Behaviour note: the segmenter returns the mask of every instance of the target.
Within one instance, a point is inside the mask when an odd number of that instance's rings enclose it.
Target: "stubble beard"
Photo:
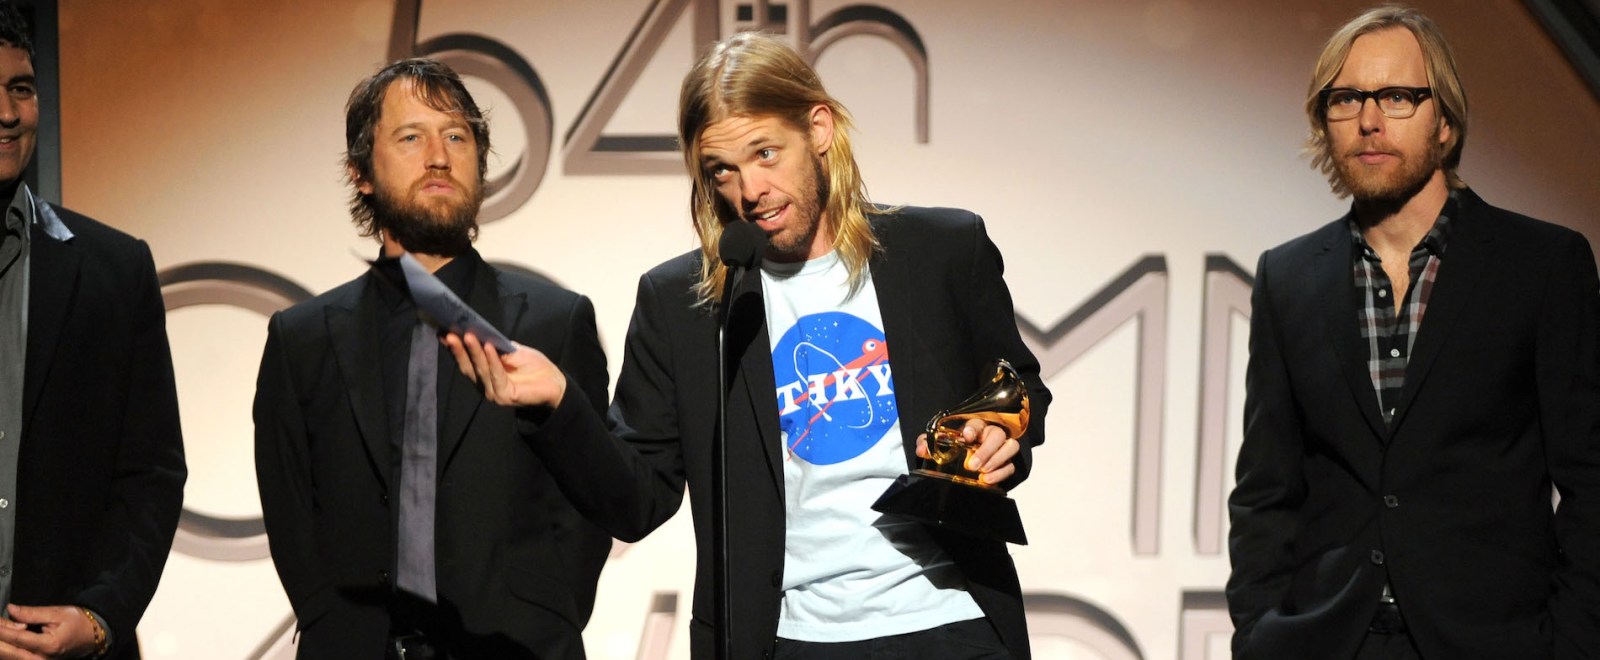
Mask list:
[[[798,197],[792,201],[797,222],[791,227],[795,232],[782,232],[772,237],[767,253],[795,259],[806,258],[820,228],[821,216],[829,194],[830,186],[820,157],[813,155],[811,175],[803,181],[796,192]]]
[[[391,190],[379,188],[371,197],[374,216],[380,229],[409,252],[450,257],[456,256],[468,250],[477,233],[477,217],[483,198],[482,185],[468,189],[465,200],[438,199],[431,203],[414,202],[424,182],[418,181],[404,196],[396,195]],[[466,190],[460,181],[451,180],[459,189]]]
[[[1369,171],[1355,159],[1354,150],[1335,159],[1335,166],[1341,182],[1356,202],[1363,205],[1400,206],[1421,190],[1442,166],[1444,146],[1438,141],[1438,131],[1426,140],[1427,146],[1422,154],[1399,153],[1400,161],[1398,169],[1391,172]]]

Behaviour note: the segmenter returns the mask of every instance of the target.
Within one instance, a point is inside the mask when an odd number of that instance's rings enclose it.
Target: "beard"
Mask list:
[[[1356,201],[1365,204],[1402,205],[1422,188],[1442,166],[1444,147],[1438,140],[1436,131],[1426,142],[1426,147],[1421,153],[1399,152],[1398,168],[1390,172],[1368,170],[1356,160],[1356,154],[1362,147],[1353,148],[1334,161],[1340,181]]]
[[[415,201],[426,179],[420,180],[404,195],[397,195],[391,190],[382,188],[376,189],[370,199],[377,226],[409,252],[450,257],[456,256],[468,250],[477,233],[477,216],[483,200],[482,186],[469,187],[452,178],[450,182],[465,193],[465,199],[437,199],[429,203]]]
[[[830,185],[820,157],[813,155],[810,175],[800,182],[796,191],[796,197],[793,201],[796,223],[771,238],[768,246],[768,253],[793,258],[803,258],[808,254],[820,227],[821,216],[830,192]],[[746,221],[754,221],[747,216]]]

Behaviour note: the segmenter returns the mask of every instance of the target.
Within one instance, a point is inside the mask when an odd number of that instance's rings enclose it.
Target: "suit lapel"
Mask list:
[[[484,401],[483,395],[466,381],[453,366],[451,360],[441,364],[438,376],[439,387],[444,388],[442,400],[446,403],[440,408],[439,467],[438,473],[442,475]],[[528,305],[525,295],[516,293],[501,297],[495,270],[477,256],[476,251],[458,257],[476,260],[471,290],[465,302],[491,325],[510,337],[515,337],[517,328]]]
[[[756,424],[756,436],[753,440],[759,443],[775,486],[782,491],[782,463],[785,452],[778,423],[775,380],[770,348],[771,342],[766,322],[766,313],[760,272],[753,270],[746,274],[738,284],[730,305],[729,325],[725,335],[725,346],[729,358],[736,361],[736,365],[730,365],[729,419],[738,419],[733,412],[737,398],[732,393],[743,389]],[[729,429],[727,436],[729,444],[751,441],[735,427]]]
[[[1325,314],[1322,322],[1356,404],[1368,426],[1379,440],[1386,438],[1388,431],[1382,419],[1378,397],[1372,381],[1365,347],[1360,333],[1355,300],[1353,272],[1354,247],[1349,231],[1350,215],[1331,225],[1319,238],[1323,244],[1312,265],[1313,283]]]
[[[1471,300],[1489,261],[1493,259],[1492,226],[1481,217],[1483,202],[1469,190],[1458,191],[1457,217],[1451,219],[1450,235],[1418,334],[1414,341],[1400,400],[1390,426],[1391,430],[1398,428],[1451,331],[1460,324],[1459,319]]]
[[[869,260],[873,286],[876,291],[892,372],[895,399],[908,468],[916,468],[915,439],[925,421],[912,418],[917,410],[919,393],[914,386],[921,380],[916,376],[917,360],[915,347],[919,338],[916,310],[911,308],[908,297],[894,293],[912,290],[915,285],[907,268],[903,267],[906,260],[895,261],[887,258],[893,236],[886,226],[887,220],[873,216],[873,230],[884,247]]]
[[[325,309],[327,329],[346,388],[347,394],[358,429],[373,461],[380,480],[388,483],[392,453],[384,409],[381,362],[378,353],[382,309],[372,278],[376,276],[370,270],[365,276],[357,298],[331,304]]]
[[[80,252],[69,242],[64,242],[51,237],[35,224],[30,230],[28,324],[26,336],[27,350],[24,369],[24,428],[28,427],[44,383],[48,376],[69,310],[75,305],[81,258]]]

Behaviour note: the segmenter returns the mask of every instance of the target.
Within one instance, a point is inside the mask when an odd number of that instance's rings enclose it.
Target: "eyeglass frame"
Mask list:
[[[1371,91],[1350,87],[1326,87],[1318,91],[1319,103],[1319,110],[1324,120],[1333,121],[1341,121],[1360,117],[1361,110],[1350,116],[1337,119],[1329,119],[1329,97],[1336,92],[1348,92],[1356,94],[1361,100],[1360,108],[1364,108],[1366,102],[1370,99],[1384,116],[1391,119],[1405,119],[1414,116],[1423,101],[1434,97],[1431,87],[1387,86]],[[1400,90],[1409,93],[1414,99],[1410,114],[1395,116],[1386,111],[1379,97],[1392,90]]]

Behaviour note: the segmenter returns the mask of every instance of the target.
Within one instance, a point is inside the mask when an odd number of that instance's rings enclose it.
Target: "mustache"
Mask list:
[[[467,187],[464,182],[455,177],[453,173],[446,171],[442,171],[435,174],[431,174],[421,177],[410,186],[409,193],[418,193],[426,186],[434,182],[443,182],[447,183],[455,189],[459,191],[466,191]]]
[[[1398,156],[1402,154],[1390,144],[1381,142],[1368,142],[1346,150],[1343,155],[1347,157],[1355,157],[1363,153],[1380,153]]]

